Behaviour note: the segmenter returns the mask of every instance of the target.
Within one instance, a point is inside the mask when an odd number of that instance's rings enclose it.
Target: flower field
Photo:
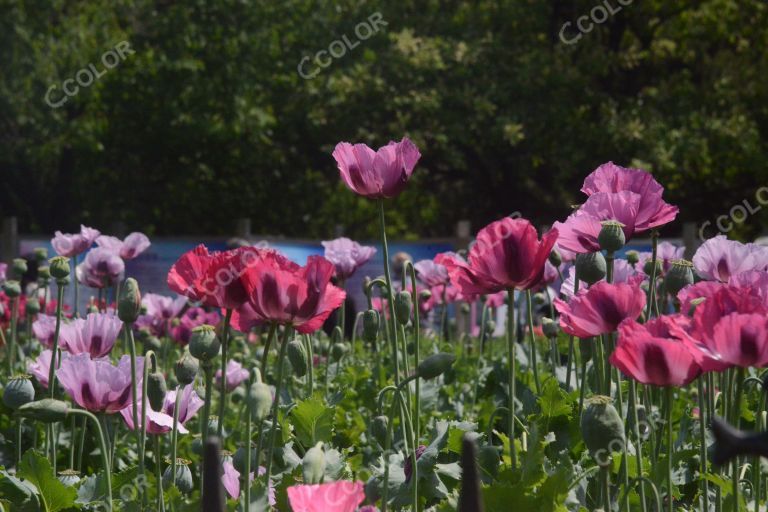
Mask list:
[[[374,248],[343,238],[323,242],[325,253],[300,265],[274,249],[248,246],[213,253],[203,245],[184,253],[167,272],[167,290],[150,294],[126,270],[126,262],[140,256],[152,243],[142,232],[120,239],[83,225],[78,233],[55,233],[51,241],[56,255],[36,250],[37,278],[22,287],[29,263],[21,257],[0,266],[0,371],[3,397],[0,418],[0,511],[268,511],[292,512],[455,511],[765,511],[768,495],[763,455],[768,455],[765,369],[768,365],[768,247],[737,242],[720,235],[705,241],[688,262],[681,247],[659,240],[659,230],[675,222],[679,209],[664,199],[664,187],[649,172],[608,163],[584,172],[582,203],[545,232],[523,218],[503,217],[478,230],[468,248],[416,262],[390,255],[386,239],[387,211],[418,169],[422,151],[407,137],[377,149],[341,141],[328,157],[348,190],[377,204],[380,241]],[[366,309],[349,310],[347,282],[379,251],[384,260],[383,274],[365,277]],[[650,253],[627,250],[627,243],[642,236],[652,240]],[[65,290],[74,288],[76,300],[67,304]],[[89,297],[85,311],[76,297]],[[470,307],[481,313],[471,322]]]

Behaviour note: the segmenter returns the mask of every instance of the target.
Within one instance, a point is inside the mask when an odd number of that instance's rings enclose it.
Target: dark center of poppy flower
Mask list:
[[[746,325],[742,325],[740,331],[740,349],[742,356],[742,360],[750,365],[757,362],[760,350],[758,337],[759,337],[756,326]]]
[[[91,348],[90,352],[93,354],[97,354],[101,351],[103,340],[103,338],[99,335],[94,335],[91,339]]]
[[[658,383],[669,383],[670,371],[667,359],[664,351],[662,347],[656,344],[648,344],[645,349],[644,358],[646,365],[646,373],[651,382]]]
[[[721,281],[726,281],[729,279],[730,273],[729,267],[727,262],[725,258],[722,258],[717,265],[718,276]]]

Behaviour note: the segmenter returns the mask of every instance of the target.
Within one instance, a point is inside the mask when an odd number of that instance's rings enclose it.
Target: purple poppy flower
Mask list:
[[[708,240],[698,248],[693,258],[694,267],[699,275],[704,279],[728,282],[729,278],[733,275],[753,270],[762,271],[768,269],[768,248],[754,244],[745,244],[735,241],[729,240],[722,234]]]
[[[405,458],[404,467],[405,481],[408,482],[411,477],[413,469],[412,464],[412,460],[410,456]],[[415,454],[417,462],[427,448],[424,444],[417,447]]]
[[[98,230],[81,225],[81,229],[80,233],[72,234],[65,234],[60,231],[56,231],[54,237],[51,241],[52,246],[58,255],[68,257],[73,257],[83,253],[89,249],[100,234]]]
[[[130,357],[124,354],[116,366],[105,360],[92,360],[88,354],[84,353],[64,358],[56,374],[60,383],[68,395],[80,406],[92,412],[115,413],[127,407],[131,401],[131,370]],[[137,357],[137,374],[141,375],[143,371],[143,357]]]
[[[325,258],[331,262],[335,268],[335,274],[338,279],[345,280],[353,275],[357,269],[370,260],[370,259],[376,252],[375,247],[363,246],[356,242],[344,237],[328,241],[323,241],[322,244],[325,249]]]
[[[76,275],[79,282],[84,285],[94,288],[104,288],[112,285],[124,274],[125,266],[123,259],[109,249],[98,247],[88,252],[83,262],[76,267]]]
[[[122,322],[114,314],[90,313],[84,319],[75,319],[69,323],[60,325],[60,340],[61,348],[72,354],[88,353],[94,359],[106,356],[111,352],[122,326]]]
[[[132,232],[123,241],[116,237],[101,235],[96,240],[96,244],[100,247],[110,250],[125,260],[134,259],[146,250],[151,244],[149,239],[145,234],[138,232]]]
[[[147,431],[151,434],[164,434],[171,431],[173,426],[173,416],[177,390],[171,390],[166,394],[161,411],[154,411],[147,403]],[[204,403],[194,390],[192,385],[187,385],[183,388],[179,405],[178,424],[177,428],[179,433],[184,434],[189,433],[184,424],[195,416],[198,411],[203,407]],[[119,411],[129,429],[134,430],[132,402],[127,407]],[[142,397],[140,393],[136,401],[139,408],[138,418],[141,418],[141,411]]]
[[[225,459],[223,463],[222,483],[229,496],[233,499],[238,499],[240,495],[240,472],[235,469],[231,459]],[[271,507],[276,504],[276,497],[274,487],[270,481],[268,493],[268,501]],[[266,471],[265,467],[259,465],[258,472],[259,476],[265,475]],[[249,481],[254,481],[254,474],[252,471],[249,475]]]
[[[437,286],[442,286],[448,284],[449,278],[447,267],[429,259],[421,260],[414,264],[415,269],[418,277],[427,287],[431,288]]]
[[[146,314],[152,317],[164,320],[175,318],[180,314],[186,304],[188,299],[183,296],[177,296],[175,299],[167,296],[151,293],[147,293],[142,298],[142,304],[146,309]]]
[[[227,364],[226,372],[227,386],[228,391],[232,391],[249,378],[250,374],[248,370],[244,369],[240,363],[234,360],[230,360]],[[215,375],[217,386],[220,384],[222,372],[219,368]]]
[[[344,142],[337,144],[333,152],[333,156],[336,161],[343,181],[348,188],[360,196],[371,198],[392,198],[397,196],[405,187],[421,155],[416,145],[407,138],[403,138],[400,142],[391,142],[376,151],[364,144],[352,144]]]
[[[48,348],[52,348],[53,344],[53,340],[55,333],[56,318],[55,316],[39,313],[32,325],[32,330],[35,338],[39,340],[42,345]]]
[[[27,368],[28,373],[36,378],[43,388],[48,388],[52,350],[48,349],[41,352],[37,359],[28,363]],[[61,352],[61,361],[69,357],[69,353]]]

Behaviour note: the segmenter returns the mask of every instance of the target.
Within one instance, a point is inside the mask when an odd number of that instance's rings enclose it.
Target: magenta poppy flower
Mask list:
[[[585,180],[581,191],[589,196],[602,192],[613,193],[627,191],[640,195],[638,210],[634,220],[634,231],[640,232],[664,225],[674,220],[678,212],[678,208],[663,201],[662,196],[664,189],[653,177],[650,173],[640,169],[625,168],[617,165],[612,162],[607,162],[596,169]]]
[[[60,328],[60,340],[61,348],[71,354],[87,353],[94,359],[106,356],[110,353],[121,330],[122,324],[118,317],[112,314],[90,313],[83,319],[75,319],[68,323],[62,324]]]
[[[426,286],[430,288],[445,285],[449,282],[449,277],[447,268],[444,265],[437,263],[434,260],[426,259],[425,260],[421,260],[414,264],[417,276]]]
[[[55,333],[56,317],[54,316],[39,313],[32,325],[32,330],[35,337],[41,344],[47,348],[53,348],[53,340]]]
[[[154,411],[147,402],[147,431],[151,434],[164,434],[170,432],[173,427],[173,416],[177,390],[171,390],[166,394],[161,411]],[[194,390],[192,385],[185,385],[182,390],[182,394],[179,404],[178,424],[177,428],[179,433],[184,434],[189,433],[184,424],[194,417],[203,406],[204,402]],[[134,430],[132,400],[128,406],[119,411],[128,429]],[[142,398],[140,390],[136,401],[139,408],[139,421],[141,421],[141,410]]]
[[[74,257],[88,250],[93,244],[100,234],[98,230],[81,225],[81,229],[80,233],[72,234],[64,234],[60,231],[56,231],[54,237],[51,241],[52,246],[58,255],[68,257]]]
[[[704,242],[695,253],[692,260],[697,273],[703,278],[723,282],[727,282],[732,275],[754,270],[763,271],[768,269],[768,248],[754,244],[743,244],[736,241],[728,240],[724,235],[719,235]]]
[[[709,281],[700,281],[700,282],[686,286],[678,292],[677,297],[681,304],[680,311],[687,314],[689,312],[694,300],[701,299],[705,299],[711,296],[717,291],[726,286],[722,283]]]
[[[338,279],[345,280],[352,276],[360,267],[370,260],[376,252],[375,247],[364,246],[347,238],[342,237],[329,241],[323,241],[322,244],[325,249],[325,258],[333,264],[335,268],[335,274]]]
[[[763,367],[768,365],[768,320],[764,314],[745,314],[733,313],[720,318],[711,335],[704,341],[708,348],[724,362],[732,365],[745,368],[752,367]]]
[[[268,252],[246,270],[242,278],[243,285],[248,293],[250,303],[255,313],[265,321],[286,325],[292,325],[298,332],[305,334],[313,332],[320,328],[329,315],[342,304],[346,295],[344,291],[330,283],[334,270],[333,264],[321,256],[309,256],[306,267],[300,267],[283,256],[275,252]]]
[[[131,370],[130,357],[126,355],[122,356],[116,367],[106,360],[92,360],[88,354],[83,353],[63,359],[56,375],[59,381],[66,392],[79,406],[93,412],[115,413],[127,407],[131,401]],[[140,376],[143,369],[143,357],[136,357],[137,372]]]
[[[207,271],[211,264],[212,256],[204,245],[201,244],[183,254],[174,264],[169,271],[167,278],[167,283],[170,289],[179,294],[183,295],[196,302],[202,301],[206,298],[207,292],[201,283],[206,277]]]
[[[218,312],[214,311],[209,312],[199,307],[193,307],[187,309],[178,321],[178,323],[174,321],[170,328],[170,334],[171,338],[182,346],[186,346],[190,339],[192,331],[195,327],[205,324],[212,325],[217,325],[221,321],[221,317]]]
[[[226,371],[227,387],[228,391],[232,391],[249,378],[250,374],[249,371],[243,368],[241,363],[234,360],[228,360]],[[220,384],[222,372],[219,368],[215,375],[217,387]]]
[[[77,278],[80,283],[93,288],[103,288],[111,286],[121,278],[125,270],[125,264],[122,258],[108,249],[98,247],[88,252],[83,262],[76,267],[76,274]]]
[[[560,327],[567,333],[582,338],[587,338],[615,331],[620,323],[627,319],[636,319],[642,313],[646,298],[645,294],[638,286],[626,283],[619,283],[611,284],[604,282],[600,282],[585,290],[580,290],[568,303],[559,299],[554,299],[554,304],[560,315]]]
[[[753,270],[733,275],[729,278],[728,285],[738,287],[747,290],[750,295],[754,295],[762,298],[764,304],[768,307],[768,272],[764,271],[757,271]]]
[[[479,232],[476,239],[469,252],[468,261],[464,262],[449,254],[440,254],[434,258],[436,262],[446,266],[452,283],[466,296],[488,294],[510,289],[529,289],[537,285],[541,280],[545,263],[558,236],[558,231],[553,229],[543,235],[540,241],[536,230],[528,220],[507,217],[488,225]]]
[[[132,232],[123,241],[116,237],[103,235],[99,236],[96,240],[96,244],[100,247],[108,249],[117,254],[126,261],[137,257],[147,249],[151,244],[149,239],[145,234],[138,232]]]
[[[337,481],[329,483],[312,485],[296,485],[287,488],[288,499],[293,512],[354,512],[360,503],[364,502],[365,496],[363,482]]]
[[[712,347],[713,341],[712,337],[717,324],[721,318],[734,313],[743,314],[759,314],[764,315],[768,314],[768,309],[761,298],[753,290],[723,285],[697,306],[694,312],[693,319],[692,335],[697,339],[701,340],[705,345]]]
[[[250,303],[246,302],[232,313],[230,325],[236,330],[243,333],[249,333],[253,328],[264,324],[263,318],[255,311]]]
[[[27,365],[27,369],[28,373],[35,377],[42,387],[46,389],[48,388],[52,351],[47,349],[42,351],[36,360],[30,361]],[[69,354],[62,352],[60,361],[69,357]]]
[[[355,193],[364,197],[378,199],[396,197],[405,187],[421,155],[417,147],[409,139],[404,137],[400,142],[392,142],[375,152],[365,144],[352,144],[344,142],[337,144],[333,152],[342,179],[346,186]]]
[[[687,346],[676,339],[658,336],[646,327],[630,319],[620,325],[618,342],[616,347],[609,359],[610,363],[623,373],[644,384],[660,386],[682,386],[688,384],[700,374],[701,370]]]

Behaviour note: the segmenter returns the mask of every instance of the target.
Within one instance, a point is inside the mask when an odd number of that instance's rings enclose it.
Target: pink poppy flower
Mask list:
[[[754,270],[732,275],[729,279],[728,285],[738,287],[748,291],[749,294],[754,295],[761,298],[766,306],[768,306],[768,272]]]
[[[609,360],[612,365],[616,367],[623,373],[644,384],[660,386],[680,386],[687,385],[701,373],[701,369],[695,360],[688,347],[678,340],[661,336],[641,324],[630,319],[619,326],[619,336],[617,345]]]
[[[626,283],[609,284],[605,282],[599,282],[588,289],[579,291],[568,303],[558,298],[554,300],[554,304],[560,315],[560,326],[567,333],[582,338],[587,338],[615,331],[620,323],[627,319],[636,319],[642,312],[645,305],[646,298],[645,294],[638,286]]]
[[[418,279],[430,288],[445,285],[449,282],[449,277],[447,268],[444,265],[437,263],[433,260],[425,259],[414,264]]]
[[[249,267],[242,277],[243,285],[248,294],[250,304],[256,314],[266,321],[293,326],[298,332],[305,334],[313,332],[320,328],[331,312],[339,307],[344,300],[346,295],[344,291],[330,283],[334,270],[333,264],[321,256],[309,256],[306,267],[301,267],[274,252],[266,253],[254,264]]]
[[[498,292],[494,294],[487,295],[485,301],[485,305],[490,308],[498,308],[505,304],[507,296],[507,292],[501,291],[503,292]]]
[[[51,349],[53,345],[53,340],[55,333],[56,317],[40,313],[32,325],[32,330],[35,337],[44,346]]]
[[[83,262],[76,267],[76,277],[81,284],[94,288],[103,288],[111,286],[123,276],[125,269],[125,265],[122,258],[108,249],[98,247],[88,252]]]
[[[352,144],[345,142],[338,143],[333,152],[343,182],[350,190],[363,197],[379,199],[396,197],[405,187],[412,174],[413,170],[421,155],[417,147],[409,139],[404,137],[400,142],[391,142],[374,152],[371,148],[364,144]]]
[[[151,434],[164,434],[170,432],[173,427],[173,416],[177,390],[171,390],[166,394],[161,411],[154,411],[147,402],[147,431]],[[185,434],[189,432],[184,425],[204,406],[204,400],[198,396],[191,385],[185,385],[182,390],[182,395],[179,403],[178,426],[178,433]],[[126,408],[122,409],[120,413],[128,429],[134,430],[132,400]],[[141,423],[141,411],[142,397],[140,389],[136,402],[139,408],[138,418]]]
[[[544,265],[558,236],[558,230],[552,229],[539,240],[536,230],[529,221],[522,219],[514,219],[507,217],[488,225],[479,232],[476,240],[469,252],[468,261],[464,262],[449,253],[438,254],[434,261],[447,267],[452,284],[466,296],[473,296],[498,292],[510,289],[529,289],[540,283],[544,270]]]
[[[148,248],[151,244],[149,239],[145,234],[138,232],[133,232],[122,241],[117,237],[102,235],[96,239],[96,244],[100,247],[110,250],[125,260],[130,260],[136,258]]]
[[[64,234],[60,231],[56,231],[51,243],[56,253],[61,256],[69,257],[73,257],[83,253],[89,249],[101,233],[97,230],[81,225],[81,229],[80,233],[74,234]]]
[[[625,259],[615,259],[614,264],[613,283],[626,283],[638,286],[646,279],[645,275],[635,269]],[[566,271],[566,276],[564,281],[559,290],[559,294],[570,300],[573,296],[576,269],[575,266],[569,266]],[[588,284],[583,281],[579,281],[579,290],[584,290],[588,288]],[[605,282],[604,279],[599,282]]]
[[[722,234],[708,240],[698,248],[692,259],[697,272],[702,278],[723,282],[727,282],[732,275],[754,270],[763,271],[768,269],[768,248],[754,244],[745,244],[735,241],[729,240]]]
[[[75,319],[68,323],[63,323],[60,328],[60,340],[61,348],[72,354],[88,353],[94,359],[106,356],[111,352],[122,326],[122,322],[114,314],[89,313],[85,319]]]
[[[666,241],[664,242],[660,242],[657,247],[657,261],[662,261],[662,269],[665,274],[671,267],[672,262],[684,258],[685,247],[675,245]],[[652,259],[652,252],[642,252],[638,254],[640,265],[639,263],[637,271],[642,272],[645,261]]]
[[[322,244],[325,249],[325,258],[333,264],[335,268],[335,276],[341,280],[345,280],[352,276],[360,267],[370,260],[376,252],[375,247],[364,246],[345,237],[341,237],[330,241],[323,241]]]
[[[250,303],[246,302],[237,309],[233,311],[230,323],[233,329],[243,333],[249,333],[253,328],[264,324],[264,320],[254,309]]]
[[[116,367],[109,362],[104,360],[92,360],[88,354],[83,353],[63,359],[56,375],[59,381],[66,392],[78,405],[92,412],[115,413],[127,407],[131,401],[131,373],[130,356],[123,355]],[[137,357],[137,373],[143,372],[143,357]]]
[[[147,293],[142,296],[142,304],[146,309],[146,314],[155,318],[166,320],[174,318],[178,316],[186,305],[188,300],[185,296],[172,297],[151,293]]]
[[[228,495],[233,499],[239,499],[240,495],[240,478],[241,474],[234,466],[231,459],[224,459],[223,464],[222,483]],[[276,496],[274,487],[270,481],[268,493],[268,501],[271,506],[276,505]],[[265,467],[260,466],[258,470],[259,476],[265,475],[266,471]],[[254,481],[254,472],[249,473],[249,481]]]
[[[36,378],[43,388],[47,389],[49,382],[49,376],[52,353],[51,349],[47,349],[42,351],[36,360],[28,362],[27,367],[27,371]],[[61,352],[61,361],[70,356],[65,352]]]
[[[337,481],[329,483],[312,485],[296,485],[287,488],[288,498],[293,512],[354,512],[359,504],[365,500],[365,494],[362,482]]]
[[[234,360],[228,360],[226,371],[227,387],[228,391],[232,391],[249,378],[250,374],[249,371],[243,368],[241,363]],[[222,373],[220,369],[216,372],[215,376],[217,387],[220,383]]]
[[[170,328],[170,335],[173,340],[183,346],[187,345],[191,337],[192,329],[200,325],[206,324],[215,326],[221,321],[221,317],[218,312],[214,311],[209,312],[199,307],[193,307],[187,309],[178,321],[174,320]]]

